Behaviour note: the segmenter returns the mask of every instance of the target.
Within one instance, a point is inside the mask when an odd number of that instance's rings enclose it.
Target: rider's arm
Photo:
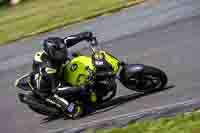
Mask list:
[[[50,88],[52,91],[53,92],[56,88],[58,84],[58,79],[57,81],[56,76],[57,70],[54,68],[50,67],[46,67],[45,69],[44,67],[43,75],[45,75],[46,79],[47,77],[50,82],[51,88]]]
[[[69,36],[64,38],[64,41],[68,48],[73,46],[78,43],[85,40],[89,41],[92,40],[93,36],[92,32],[81,32],[81,33]]]

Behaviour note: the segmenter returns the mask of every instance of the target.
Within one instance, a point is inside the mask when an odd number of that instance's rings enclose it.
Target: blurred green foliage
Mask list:
[[[8,0],[0,0],[0,4],[3,4],[8,2]]]
[[[82,21],[86,19],[94,17],[110,11],[116,11],[126,6],[128,1],[120,0],[94,0],[96,1],[88,0],[32,0],[24,0],[23,4],[19,4],[13,8],[8,8],[5,6],[0,7],[0,45],[5,44],[9,41],[14,40],[50,30],[59,27],[72,24],[73,23]],[[142,0],[128,0],[137,3],[144,1]]]
[[[165,118],[161,118],[157,120],[147,120],[138,122],[130,123],[127,127],[121,128],[115,128],[108,130],[99,129],[96,133],[200,133],[200,113],[195,112],[190,114],[185,114],[181,113],[174,117]],[[93,133],[91,129],[87,132],[89,133]]]

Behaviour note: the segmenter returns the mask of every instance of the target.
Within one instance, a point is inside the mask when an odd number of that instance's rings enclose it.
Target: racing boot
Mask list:
[[[81,103],[77,101],[75,102],[71,102],[68,106],[65,112],[64,113],[65,118],[66,117],[71,117],[69,118],[75,119],[80,118],[83,114],[83,108],[82,104],[79,104]]]
[[[59,95],[53,95],[55,96],[46,99],[46,101],[50,103],[55,105],[62,110],[63,113],[65,118],[70,118],[75,119],[81,117],[81,116],[83,113],[83,107],[80,103],[76,101],[77,102],[72,102],[70,103],[65,99],[61,97],[57,96]]]

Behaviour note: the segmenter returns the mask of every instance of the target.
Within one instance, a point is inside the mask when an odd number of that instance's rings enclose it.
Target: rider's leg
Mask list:
[[[70,95],[74,96],[72,95],[78,95],[83,98],[79,98],[83,100],[85,99],[87,101],[80,101],[78,102],[88,103],[87,106],[86,111],[85,109],[86,113],[89,113],[94,111],[94,110],[93,106],[89,106],[92,104],[95,105],[97,100],[96,93],[91,89],[88,88],[90,87],[81,88],[77,88],[68,86],[64,86],[66,87],[58,88],[56,94],[61,97],[65,97]],[[76,114],[79,114],[80,112],[79,113],[77,109],[76,112],[77,110]],[[80,103],[76,103],[79,105],[80,105]]]
[[[81,109],[79,105],[78,104],[78,103],[71,102],[71,103],[69,102],[65,99],[55,94],[51,97],[47,98],[46,97],[46,101],[51,103],[52,104],[56,105],[57,107],[61,108],[62,112],[63,110],[64,115],[69,117],[72,118],[76,118],[80,116],[81,114]]]
[[[49,83],[44,79],[46,78],[40,77],[40,74],[39,76],[37,72],[36,74],[33,75],[35,76],[33,76],[35,80],[34,80],[33,84],[35,85],[35,89],[34,92],[43,99],[51,104],[55,105],[60,108],[61,108],[61,109],[65,115],[66,115],[73,118],[74,117],[76,117],[78,113],[79,109],[77,109],[77,107],[75,103],[70,103],[65,99],[60,96],[52,94],[52,92],[50,88],[49,90],[50,86]]]
[[[66,86],[64,87],[55,89],[57,90],[53,96],[47,98],[46,101],[50,102],[54,104],[58,107],[63,111],[64,115],[74,119],[79,117],[81,116],[83,111],[81,105],[78,101],[72,102],[69,101],[65,98],[63,97],[66,97],[70,95],[79,93],[80,90],[77,88],[72,87],[68,86]]]
[[[78,107],[75,103],[71,103],[65,99],[60,96],[59,96],[56,94],[52,94],[51,90],[47,87],[50,87],[45,80],[41,78],[39,82],[38,82],[40,86],[40,89],[36,89],[35,91],[37,95],[38,95],[47,102],[49,102],[49,103],[54,105],[61,109],[63,111],[64,115],[72,118],[78,117],[78,114],[81,112],[79,111],[81,110],[77,109]]]

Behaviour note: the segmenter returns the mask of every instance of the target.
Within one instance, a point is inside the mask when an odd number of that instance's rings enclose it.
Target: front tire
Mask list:
[[[122,84],[126,86],[129,89],[139,92],[146,93],[154,91],[157,91],[163,89],[166,85],[168,81],[167,75],[161,70],[157,68],[150,66],[146,66],[146,65],[142,68],[144,69],[140,72],[132,75],[133,76],[128,77],[128,79],[124,80]]]

